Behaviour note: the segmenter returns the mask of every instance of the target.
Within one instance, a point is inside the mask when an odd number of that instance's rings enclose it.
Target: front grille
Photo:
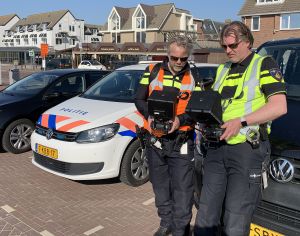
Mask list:
[[[34,160],[40,165],[48,169],[55,171],[59,173],[71,175],[83,175],[96,173],[100,172],[103,168],[104,164],[103,162],[97,163],[69,163],[56,160],[47,157],[34,152]]]
[[[261,201],[256,210],[255,214],[261,217],[275,222],[279,222],[280,224],[288,226],[292,228],[300,229],[300,213],[299,211],[280,206],[266,201]]]
[[[292,159],[290,160],[294,167],[294,176],[292,182],[295,183],[300,184],[300,160],[298,159]]]
[[[53,134],[51,138],[53,139],[62,140],[60,141],[74,142],[76,139],[78,134],[77,133],[67,132],[58,131],[53,129]],[[36,125],[36,127],[35,132],[43,136],[46,136],[46,134],[49,129],[50,128],[46,128],[39,125]]]

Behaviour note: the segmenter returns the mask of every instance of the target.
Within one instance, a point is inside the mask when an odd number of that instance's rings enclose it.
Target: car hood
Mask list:
[[[22,101],[24,101],[26,98],[22,96],[20,96],[16,94],[11,94],[0,92],[0,104],[1,108],[3,106],[11,105],[10,104]]]
[[[88,99],[80,97],[75,97],[60,104],[48,110],[42,114],[37,123],[45,127],[52,128],[60,131],[69,132],[78,132],[105,125],[118,122],[120,119],[136,114],[136,106],[132,103],[126,103],[97,100]],[[136,122],[142,125],[142,119]]]

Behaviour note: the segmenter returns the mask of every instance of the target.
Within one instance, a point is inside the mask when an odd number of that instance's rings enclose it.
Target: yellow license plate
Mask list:
[[[273,231],[271,230],[260,226],[252,223],[250,227],[250,232],[249,236],[284,236],[284,235],[275,231]]]
[[[57,159],[58,157],[58,150],[56,149],[51,148],[38,144],[36,144],[36,149],[37,153],[38,153],[45,156],[49,157],[53,159]]]

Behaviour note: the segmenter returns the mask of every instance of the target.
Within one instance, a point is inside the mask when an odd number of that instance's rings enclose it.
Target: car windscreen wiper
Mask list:
[[[4,91],[0,91],[3,93],[11,96],[15,96],[16,95],[10,92]]]

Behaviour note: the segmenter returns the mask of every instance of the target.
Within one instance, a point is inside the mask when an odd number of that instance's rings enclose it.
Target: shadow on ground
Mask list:
[[[117,178],[112,178],[110,179],[96,180],[92,180],[78,181],[74,181],[79,183],[81,184],[90,185],[96,185],[109,184],[113,184],[120,183],[120,180]]]

